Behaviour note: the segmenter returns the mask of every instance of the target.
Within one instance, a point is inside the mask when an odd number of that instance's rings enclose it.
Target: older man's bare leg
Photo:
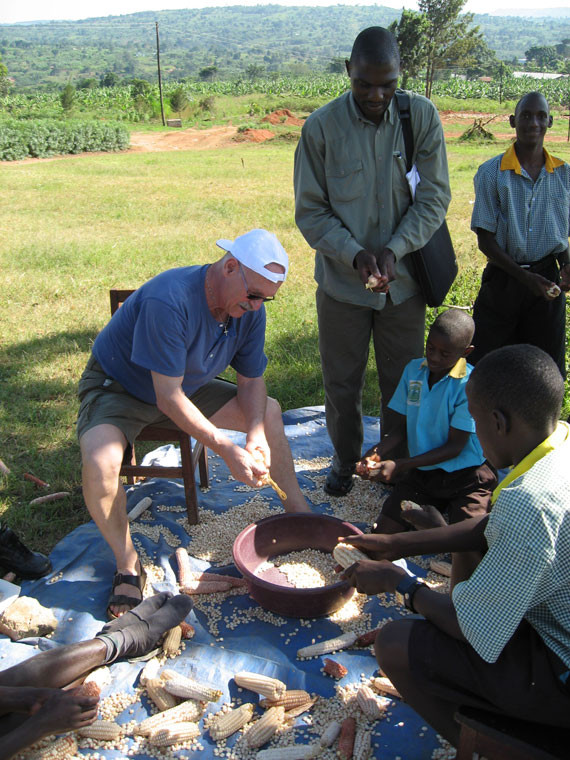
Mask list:
[[[135,576],[140,575],[141,567],[131,538],[126,511],[126,494],[118,476],[127,442],[122,432],[112,424],[102,424],[89,429],[81,436],[80,443],[82,458],[82,479],[84,500],[90,514],[115,556],[117,571],[122,574]],[[127,584],[121,584],[114,589],[115,595],[124,595],[133,599],[133,605],[112,605],[109,610],[115,615],[121,615],[140,602],[142,593],[135,587]]]
[[[286,512],[311,512],[310,508],[300,489],[295,472],[291,451],[285,435],[280,406],[276,400],[268,397],[264,422],[265,433],[271,452],[271,476],[288,497],[282,504]],[[213,424],[221,428],[246,432],[246,423],[236,397],[217,411],[210,419]]]

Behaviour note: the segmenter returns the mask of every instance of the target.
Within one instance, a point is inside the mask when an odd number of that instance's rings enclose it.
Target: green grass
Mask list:
[[[109,318],[108,290],[112,287],[136,287],[165,268],[214,261],[220,254],[214,243],[220,237],[230,238],[252,227],[265,227],[276,233],[291,256],[291,274],[275,302],[268,306],[267,352],[269,361],[266,378],[269,391],[286,409],[323,403],[314,300],[313,255],[295,226],[293,214],[292,168],[294,140],[260,144],[242,143],[218,150],[97,155],[1,165],[0,198],[3,246],[0,254],[3,315],[0,326],[0,457],[12,470],[11,475],[1,480],[0,515],[34,548],[50,550],[57,540],[88,518],[80,491],[80,462],[74,427],[77,408],[75,390],[94,338]],[[473,196],[472,177],[479,163],[505,148],[506,142],[487,145],[463,144],[451,139],[448,145],[453,194],[448,220],[460,262],[460,275],[449,297],[449,304],[471,305],[478,289],[478,275],[484,263],[469,227]],[[49,482],[53,491],[70,490],[71,498],[31,509],[27,504],[38,493],[22,476],[26,470]],[[378,413],[377,382],[371,356],[364,395],[365,413]],[[566,143],[555,143],[554,153],[570,160],[570,149]]]

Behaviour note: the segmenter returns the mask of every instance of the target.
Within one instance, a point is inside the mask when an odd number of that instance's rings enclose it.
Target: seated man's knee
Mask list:
[[[415,621],[409,620],[397,620],[389,623],[383,626],[376,637],[374,645],[375,656],[382,671],[389,675],[394,668],[398,669],[407,664],[408,660],[408,642],[412,626]]]
[[[127,443],[123,434],[119,429],[109,425],[102,425],[91,429],[82,435],[80,443],[84,476],[92,475],[98,477],[118,477]]]
[[[267,401],[265,419],[265,424],[275,424],[277,421],[280,425],[282,422],[282,412],[281,407],[278,401],[268,396]]]

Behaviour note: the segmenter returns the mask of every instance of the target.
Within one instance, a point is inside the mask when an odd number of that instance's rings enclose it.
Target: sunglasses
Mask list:
[[[274,296],[268,297],[263,296],[258,294],[254,294],[249,292],[249,288],[240,262],[238,262],[239,269],[246,291],[246,296],[248,300],[253,301],[260,301],[264,303],[270,302],[274,300]]]

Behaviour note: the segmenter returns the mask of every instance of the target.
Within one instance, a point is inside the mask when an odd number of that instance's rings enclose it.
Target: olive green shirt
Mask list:
[[[378,127],[363,116],[351,93],[347,92],[311,114],[306,121],[295,155],[294,180],[297,224],[309,245],[316,250],[315,280],[328,295],[336,300],[379,309],[383,308],[387,297],[365,289],[354,266],[354,258],[363,248],[375,252],[388,247],[396,257],[396,278],[390,285],[391,300],[397,305],[420,291],[410,272],[404,256],[424,245],[443,222],[451,198],[443,130],[435,105],[422,96],[409,92],[414,146],[414,160],[421,179],[412,205],[406,177],[405,145],[395,96]]]

